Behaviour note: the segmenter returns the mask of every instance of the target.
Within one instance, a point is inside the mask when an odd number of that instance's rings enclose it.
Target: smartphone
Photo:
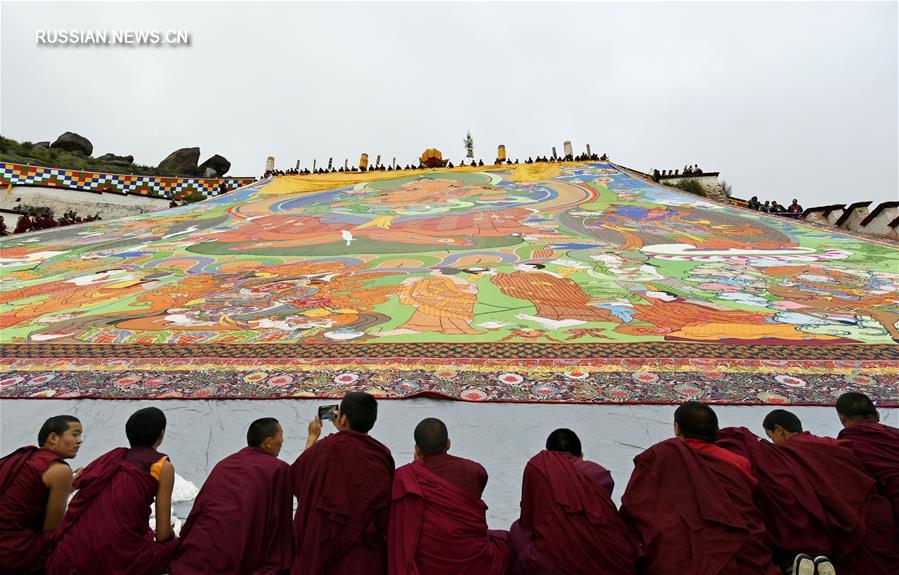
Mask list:
[[[319,406],[318,411],[318,416],[320,420],[332,420],[336,419],[338,409],[339,405],[336,404],[332,405],[325,405]]]

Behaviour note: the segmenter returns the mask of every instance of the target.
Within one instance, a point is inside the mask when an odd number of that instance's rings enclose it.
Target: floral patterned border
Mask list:
[[[899,406],[899,372],[892,361],[797,361],[789,360],[641,359],[480,361],[364,360],[275,360],[211,358],[105,359],[70,358],[66,359],[5,359],[1,361],[0,398],[204,399],[334,398],[350,390],[362,390],[390,400],[425,394],[473,402],[626,403],[667,404],[693,399],[722,404],[786,404],[831,405],[845,390],[861,390],[883,406]]]

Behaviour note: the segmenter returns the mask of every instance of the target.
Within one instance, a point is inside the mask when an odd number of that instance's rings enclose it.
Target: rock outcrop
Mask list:
[[[164,159],[157,167],[160,170],[171,173],[193,175],[198,172],[198,168],[197,163],[200,156],[200,147],[193,147],[191,148],[182,148],[173,152]]]
[[[70,132],[65,132],[54,141],[50,146],[52,148],[65,150],[66,151],[90,156],[93,150],[93,145],[88,139],[76,133]]]
[[[220,155],[216,154],[211,157],[199,165],[199,172],[206,177],[221,177],[229,171],[231,164],[227,159]],[[206,176],[210,167],[215,172],[215,176]]]
[[[98,157],[97,160],[106,163],[111,164],[115,164],[128,165],[133,164],[134,159],[132,155],[123,156],[119,156],[111,153],[108,153]]]

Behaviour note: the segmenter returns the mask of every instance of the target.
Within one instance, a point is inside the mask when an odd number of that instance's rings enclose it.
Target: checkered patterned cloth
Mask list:
[[[220,184],[224,182],[229,190],[247,185],[253,182],[254,178],[201,178],[167,177],[89,172],[39,166],[34,166],[0,162],[0,183],[5,186],[14,185],[29,185],[99,192],[105,191],[145,196],[176,197],[198,191],[207,196],[217,195]]]

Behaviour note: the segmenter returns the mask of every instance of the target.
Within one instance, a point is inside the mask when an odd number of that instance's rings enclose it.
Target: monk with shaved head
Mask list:
[[[171,522],[171,499],[175,475],[174,468],[167,455],[157,451],[165,436],[166,416],[157,407],[147,407],[134,412],[126,422],[125,431],[130,447],[114,449],[89,463],[73,485],[77,490],[55,535],[56,546],[47,563],[47,575],[77,575],[89,573],[93,575],[161,575],[165,572],[177,544]],[[151,506],[155,503],[155,530],[150,529]]]
[[[641,572],[650,575],[686,574],[697,575],[777,575],[781,572],[772,564],[772,553],[766,544],[767,534],[753,497],[757,482],[751,475],[749,462],[743,457],[714,445],[718,432],[718,418],[709,406],[696,402],[688,402],[678,407],[674,415],[675,438],[654,445],[634,459],[635,468],[622,499],[621,513],[640,536],[647,562]]]
[[[293,549],[291,515],[293,501],[288,464],[278,458],[283,442],[283,430],[277,419],[268,417],[252,421],[246,433],[247,446],[227,457],[215,466],[200,491],[180,534],[182,542],[169,570],[170,575],[204,575],[275,574],[289,571],[293,560]]]
[[[819,564],[832,554],[832,546],[828,535],[826,514],[813,488],[799,464],[771,442],[763,440],[745,427],[722,428],[717,435],[716,445],[746,458],[750,463],[752,476],[759,482],[755,492],[755,501],[760,511],[768,533],[768,540],[774,554],[774,562],[786,572],[800,575],[814,569],[814,558],[819,558]],[[819,575],[826,575],[825,571],[819,567]]]
[[[37,446],[22,447],[0,460],[0,574],[6,575],[42,572],[50,549],[51,534],[63,517],[73,478],[73,472],[65,460],[76,456],[82,441],[82,425],[77,418],[67,415],[50,417],[39,430]]]
[[[486,471],[480,464],[448,454],[451,444],[446,426],[440,419],[428,418],[421,421],[414,431],[415,447],[415,461],[397,469],[393,484],[388,542],[390,575],[502,575],[506,573],[509,559],[508,532],[488,531],[486,520],[486,504],[480,499],[488,479]]]
[[[624,575],[636,573],[637,545],[619,515],[611,496],[614,483],[608,470],[593,462],[585,461],[579,437],[573,430],[563,428],[553,431],[546,440],[546,448],[531,459],[524,470],[520,519],[512,525],[510,536],[513,552],[512,575]]]
[[[817,436],[803,430],[801,422],[793,412],[777,408],[764,417],[763,426],[768,436],[790,459],[798,464],[816,495],[825,513],[827,531],[831,542],[833,564],[838,574],[895,575],[899,562],[899,545],[896,541],[895,528],[890,503],[878,493],[875,480],[868,474],[863,465],[847,443],[841,440]]]
[[[866,470],[877,482],[879,492],[891,503],[895,524],[899,535],[899,429],[881,423],[879,414],[873,402],[864,393],[848,392],[839,397],[836,404],[836,410],[843,427],[838,436],[840,440],[845,440],[864,466]]]
[[[347,392],[343,398],[332,422],[338,431],[320,440],[322,422],[317,416],[310,424],[306,448],[293,464],[291,469],[293,492],[297,499],[297,508],[294,520],[295,557],[291,573],[295,575],[382,575],[387,570],[387,526],[390,509],[390,492],[394,469],[394,461],[388,448],[369,435],[377,419],[378,407],[376,398],[365,392]]]

